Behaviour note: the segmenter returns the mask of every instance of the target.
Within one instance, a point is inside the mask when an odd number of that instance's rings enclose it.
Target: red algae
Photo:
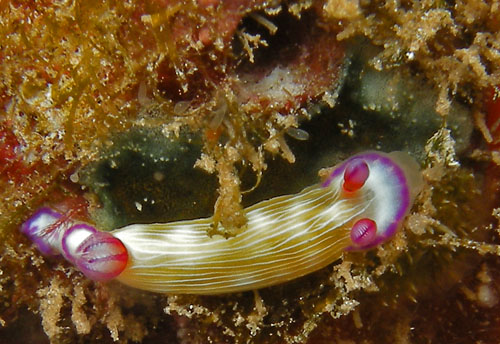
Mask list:
[[[141,342],[146,343],[324,343],[339,342],[390,343],[497,343],[500,333],[499,303],[500,297],[500,96],[500,61],[499,6],[495,1],[415,2],[304,1],[222,0],[173,1],[149,0],[133,2],[75,1],[71,3],[0,1],[1,38],[0,67],[0,231],[2,238],[0,261],[0,342],[85,343]],[[202,216],[191,210],[193,202],[215,212],[214,234],[233,235],[244,229],[246,219],[241,202],[282,193],[308,182],[305,172],[332,164],[356,150],[379,148],[401,149],[397,142],[421,154],[425,186],[401,232],[390,242],[369,252],[347,252],[341,261],[311,275],[289,283],[253,292],[218,296],[160,295],[134,290],[116,283],[100,283],[87,280],[77,269],[59,260],[41,256],[17,229],[40,205],[53,206],[67,216],[105,227],[112,221],[107,209],[124,208],[128,219],[155,221],[177,216]],[[416,121],[391,132],[391,121],[411,121],[397,115],[383,117],[368,104],[355,104],[353,90],[342,88],[359,41],[381,49],[367,64],[382,74],[427,81],[443,126],[428,137],[406,143],[420,130]],[[476,131],[457,148],[448,125],[457,115],[451,102],[459,102],[473,120]],[[178,190],[202,189],[200,201],[166,192],[158,183],[170,177],[179,181]],[[149,196],[161,213],[176,212],[159,216],[130,201],[133,195]],[[287,136],[296,127],[309,125],[308,141],[296,143]],[[218,187],[189,172],[195,167],[214,174]],[[95,163],[114,171],[101,180],[89,171]],[[154,147],[160,140],[146,140],[159,134],[175,143],[162,150]],[[180,144],[186,132],[193,134],[196,154]],[[169,158],[190,164],[181,168],[158,169]],[[130,139],[133,130],[147,132],[136,141]],[[104,180],[101,189],[116,187],[111,194],[94,187]],[[124,136],[123,150],[112,151]],[[123,151],[138,153],[127,160]],[[241,188],[255,191],[242,197]],[[139,160],[144,169],[132,168]]]
[[[12,181],[17,184],[23,179],[25,179],[29,174],[33,172],[33,168],[27,167],[23,160],[21,152],[22,148],[19,142],[11,130],[5,128],[0,130],[0,177]]]

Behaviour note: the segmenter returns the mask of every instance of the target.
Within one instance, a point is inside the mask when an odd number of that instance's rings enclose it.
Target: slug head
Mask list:
[[[353,220],[350,234],[352,245],[345,249],[349,250],[362,250],[372,248],[389,240],[401,226],[412,205],[416,195],[421,191],[422,179],[418,163],[414,159],[404,152],[394,152],[387,154],[382,152],[370,151],[355,156],[335,167],[324,185],[335,185],[342,190],[344,197],[359,200],[367,205],[366,211]]]

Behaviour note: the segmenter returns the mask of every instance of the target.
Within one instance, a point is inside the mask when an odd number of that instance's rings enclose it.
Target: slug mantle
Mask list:
[[[203,294],[218,294],[245,291],[271,286],[297,278],[317,270],[339,259],[345,250],[360,250],[372,248],[390,239],[401,225],[421,187],[421,179],[417,163],[405,153],[366,152],[356,155],[328,170],[329,177],[322,183],[308,187],[296,194],[277,197],[260,202],[245,209],[248,220],[247,228],[242,233],[228,239],[218,236],[208,237],[207,232],[213,221],[211,217],[199,219],[156,224],[134,224],[108,232],[102,232],[87,224],[59,221],[61,215],[48,208],[42,208],[23,224],[21,231],[29,236],[44,254],[61,254],[91,279],[103,281],[115,278],[132,287],[160,293]]]

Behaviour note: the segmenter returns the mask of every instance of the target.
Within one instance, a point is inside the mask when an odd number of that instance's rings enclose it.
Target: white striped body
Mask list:
[[[291,280],[317,270],[339,259],[346,248],[353,248],[349,234],[354,223],[361,218],[370,218],[378,224],[376,243],[385,241],[400,224],[411,204],[412,193],[409,189],[412,183],[406,183],[405,172],[387,154],[372,152],[356,156],[365,158],[371,171],[366,183],[360,190],[350,193],[342,190],[343,172],[346,162],[337,166],[327,182],[309,187],[297,194],[278,197],[258,203],[246,209],[248,221],[247,228],[237,235],[227,239],[220,236],[208,237],[207,231],[213,220],[209,218],[174,222],[163,224],[148,224],[132,225],[113,231],[112,234],[123,242],[129,254],[129,264],[118,278],[121,282],[140,289],[164,293],[203,294],[217,294],[262,288]],[[408,169],[416,168],[416,163],[412,162]],[[398,182],[394,186],[393,173]]]
[[[136,224],[105,233],[87,223],[77,222],[48,207],[39,208],[20,228],[46,256],[60,254],[92,280],[105,281],[116,278],[124,283],[137,288],[161,293],[214,294],[244,291],[266,287],[291,280],[317,270],[339,259],[345,250],[362,250],[374,247],[390,239],[401,225],[422,183],[418,165],[406,154],[399,152],[387,154],[379,152],[366,152],[354,156],[328,170],[328,176],[323,183],[309,187],[297,194],[278,197],[258,203],[245,209],[248,221],[245,230],[233,237],[207,236],[214,218],[197,219],[161,224]]]
[[[340,258],[343,249],[350,243],[349,236],[350,224],[353,218],[365,212],[369,202],[362,202],[357,198],[339,200],[339,191],[329,187],[325,188],[317,185],[308,188],[295,195],[288,195],[261,202],[246,209],[248,221],[247,227],[242,233],[227,239],[220,236],[208,237],[207,230],[212,223],[212,218],[174,222],[163,224],[133,225],[114,231],[113,234],[125,244],[129,253],[130,265],[119,277],[122,282],[138,288],[159,292],[202,294],[214,294],[261,288],[293,279],[318,269]]]

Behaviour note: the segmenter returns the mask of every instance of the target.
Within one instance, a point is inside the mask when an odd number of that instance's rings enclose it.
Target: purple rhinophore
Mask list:
[[[97,233],[97,229],[94,227],[84,223],[80,223],[72,226],[65,231],[62,237],[61,244],[61,252],[66,259],[71,262],[75,263],[76,252],[83,241],[93,234]]]
[[[103,232],[97,231],[86,238],[76,247],[71,258],[75,265],[90,279],[98,281],[106,281],[116,277],[126,268],[128,261],[128,254],[127,250],[121,241],[108,232]]]
[[[354,245],[358,247],[369,247],[373,241],[376,237],[377,227],[376,222],[368,218],[364,218],[357,221],[353,226],[350,233],[351,239]]]
[[[45,207],[36,211],[21,227],[21,232],[28,236],[42,253],[46,255],[62,255],[79,269],[89,278],[99,281],[105,281],[117,277],[124,269],[128,262],[128,253],[122,242],[110,233],[98,231],[95,227],[88,224],[69,221],[58,223],[62,218],[61,214],[49,208]]]
[[[345,191],[349,192],[353,192],[358,190],[364,185],[366,181],[369,176],[369,168],[366,162],[362,159],[356,159],[352,160],[348,165],[347,163],[344,173],[344,180],[343,187]]]
[[[52,225],[53,225],[61,218],[61,214],[47,207],[39,208],[26,222],[24,222],[21,227],[21,232],[28,236],[35,244],[41,253],[45,255],[55,255],[59,254],[58,250],[53,245],[54,240],[59,234],[59,229],[55,227],[52,231],[48,231]]]

